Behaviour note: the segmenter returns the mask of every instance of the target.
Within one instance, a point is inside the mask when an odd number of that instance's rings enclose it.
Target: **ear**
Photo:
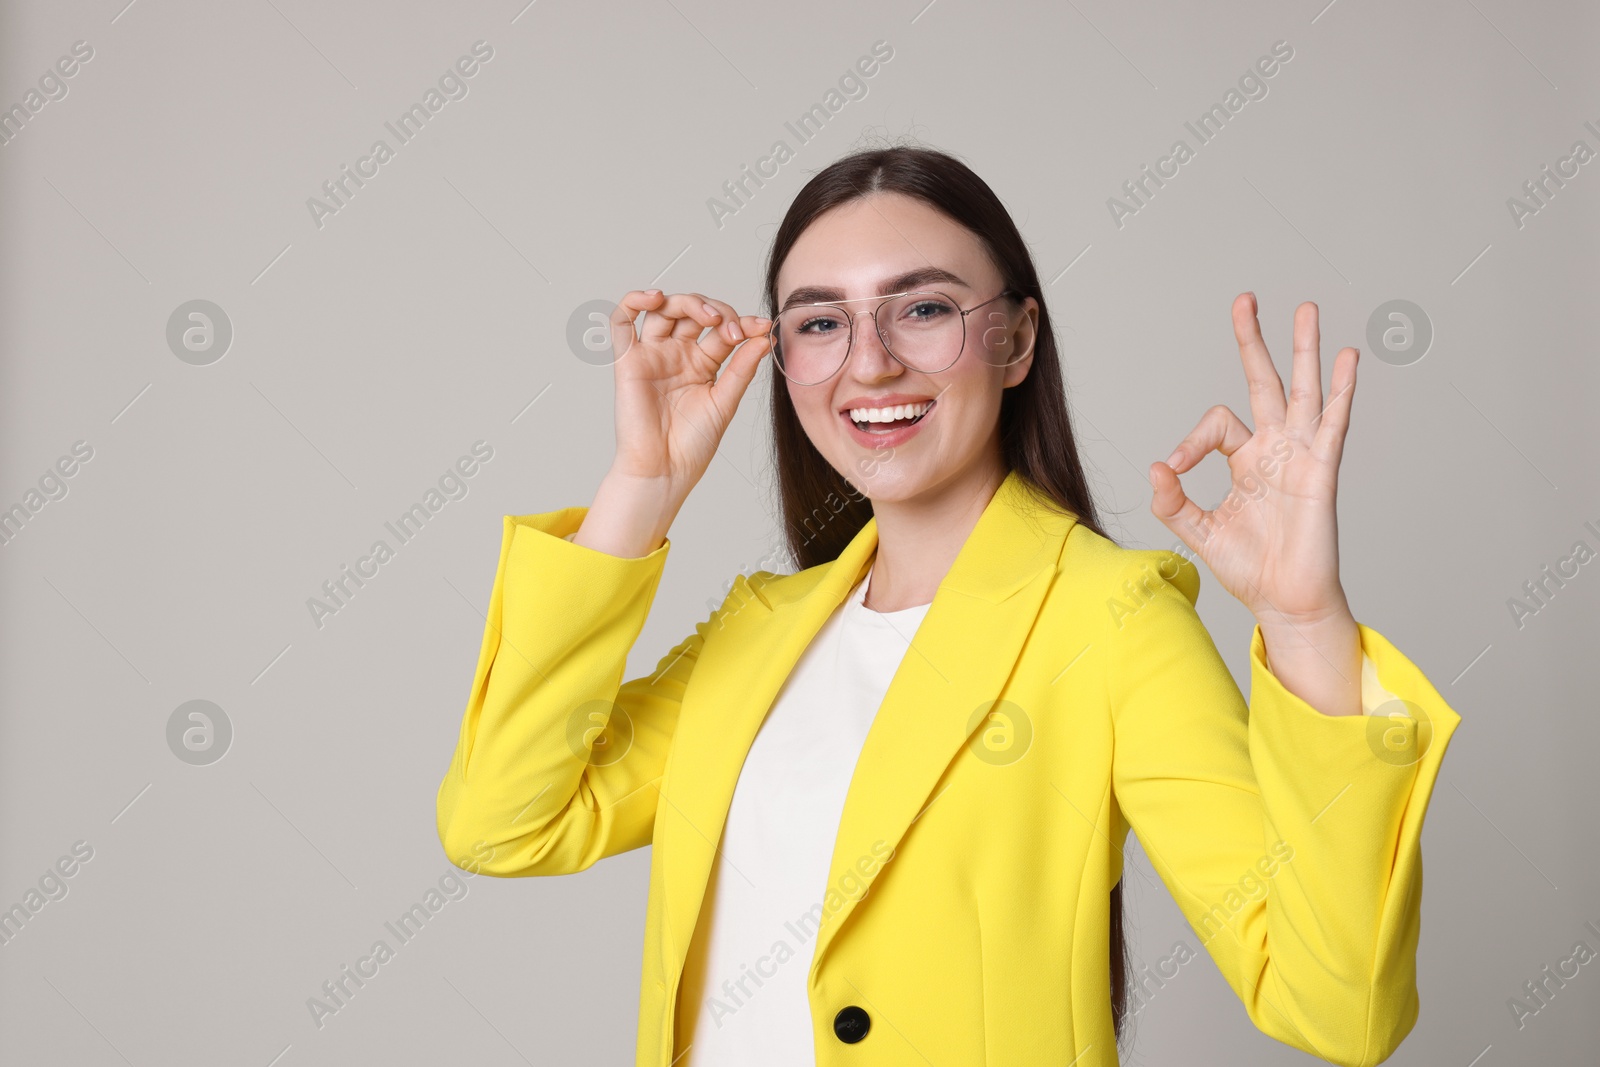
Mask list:
[[[1025,298],[1022,308],[1022,315],[1011,335],[1011,343],[1015,346],[1011,361],[1005,367],[1003,387],[1008,388],[1021,383],[1029,373],[1038,335],[1039,303],[1032,296]]]

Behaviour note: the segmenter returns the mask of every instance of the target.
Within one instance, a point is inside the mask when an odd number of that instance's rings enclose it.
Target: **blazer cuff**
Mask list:
[[[1265,641],[1258,624],[1251,640],[1250,751],[1265,797],[1271,798],[1271,815],[1287,824],[1279,830],[1308,826],[1347,792],[1360,796],[1373,814],[1380,811],[1394,820],[1409,806],[1425,806],[1446,747],[1460,719],[1423,672],[1379,632],[1358,622],[1363,662],[1362,715],[1329,716],[1286,688],[1267,666]]]
[[[533,641],[540,632],[548,644],[551,627],[561,630],[625,616],[636,630],[642,626],[672,543],[667,537],[652,553],[636,558],[620,557],[572,542],[589,509],[586,505],[527,515],[503,515],[502,554],[495,585],[496,599],[490,620],[517,647],[523,640]]]

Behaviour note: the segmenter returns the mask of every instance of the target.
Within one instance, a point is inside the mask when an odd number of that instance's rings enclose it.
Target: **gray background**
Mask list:
[[[1145,472],[1217,401],[1249,416],[1228,302],[1250,288],[1283,375],[1295,303],[1320,303],[1326,365],[1345,343],[1364,349],[1341,495],[1344,580],[1358,617],[1396,641],[1463,716],[1428,815],[1420,1023],[1392,1063],[1593,1063],[1600,962],[1591,963],[1519,1031],[1506,1002],[1600,924],[1595,709],[1600,561],[1589,564],[1519,629],[1507,601],[1581,540],[1600,547],[1592,319],[1600,162],[1590,163],[1520,228],[1506,201],[1600,122],[1593,5],[1494,1],[1181,4],[804,3],[757,11],[727,2],[314,4],[304,0],[111,0],[6,6],[0,22],[0,104],[16,104],[78,39],[95,54],[0,152],[0,323],[4,360],[0,508],[13,506],[80,439],[94,454],[1,552],[0,906],[10,907],[78,840],[95,853],[0,953],[0,1058],[80,1064],[631,1063],[649,856],[643,849],[566,879],[475,880],[319,1030],[305,1004],[449,870],[434,832],[434,800],[468,697],[504,516],[588,503],[613,454],[612,371],[568,340],[575,311],[633,288],[706,291],[755,314],[761,263],[777,220],[806,178],[871,135],[915,138],[963,156],[1014,211],[1046,279],[1084,442],[1114,534],[1128,546],[1170,547],[1173,538],[1149,513]],[[628,666],[641,673],[781,541],[766,449],[764,372],[679,521],[656,608]],[[1133,1063],[1309,1063],[1256,1031],[1208,959],[1187,964],[1140,1012]],[[495,50],[467,87],[320,229],[305,204],[480,38]],[[1148,205],[1116,227],[1105,204],[1281,39],[1295,57]],[[338,614],[315,626],[306,604],[481,439],[494,457]],[[1436,330],[1425,358],[1398,366],[1373,357],[1367,320],[1389,299],[1415,301]],[[195,298],[221,306],[235,333],[223,359],[196,367],[168,348],[168,317]],[[221,706],[234,730],[224,759],[196,767],[168,749],[168,718],[197,698]],[[1165,892],[1129,877],[1141,960],[1198,943]],[[880,39],[895,53],[809,144],[785,130]],[[719,228],[706,202],[781,137],[797,156]],[[1251,619],[1206,573],[1199,608],[1242,684]],[[1215,457],[1185,483],[1208,506],[1226,489]]]

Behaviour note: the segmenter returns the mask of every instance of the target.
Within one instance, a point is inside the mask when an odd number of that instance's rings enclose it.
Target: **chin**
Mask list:
[[[935,480],[918,466],[910,464],[902,457],[898,459],[892,457],[882,460],[872,457],[865,468],[853,464],[842,468],[848,471],[847,480],[876,504],[911,500],[929,489]]]

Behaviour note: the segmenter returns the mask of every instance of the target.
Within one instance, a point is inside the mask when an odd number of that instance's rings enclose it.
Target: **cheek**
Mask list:
[[[972,352],[968,352],[958,364],[954,372],[942,376],[938,383],[941,406],[948,401],[950,412],[962,420],[977,418],[988,418],[991,410],[997,410],[1003,383],[1004,369],[987,365]]]
[[[940,438],[960,449],[965,441],[975,445],[986,440],[995,429],[1003,397],[1002,370],[979,365],[974,371],[964,374],[959,381],[949,383],[950,389],[940,401],[949,400],[948,416],[940,430]]]
[[[795,388],[791,382],[788,386],[790,400],[795,410],[802,427],[813,438],[830,430],[832,417],[831,400],[823,391],[815,389],[808,390]]]
[[[993,353],[1000,349],[1006,344],[1009,334],[1009,327],[1005,324],[999,324],[990,326],[982,330],[974,337],[970,339],[973,344],[984,352]]]
[[[968,345],[985,353],[996,353],[1002,350],[1010,341],[1013,325],[1004,313],[994,313],[981,323],[974,321],[969,322],[967,341]]]

